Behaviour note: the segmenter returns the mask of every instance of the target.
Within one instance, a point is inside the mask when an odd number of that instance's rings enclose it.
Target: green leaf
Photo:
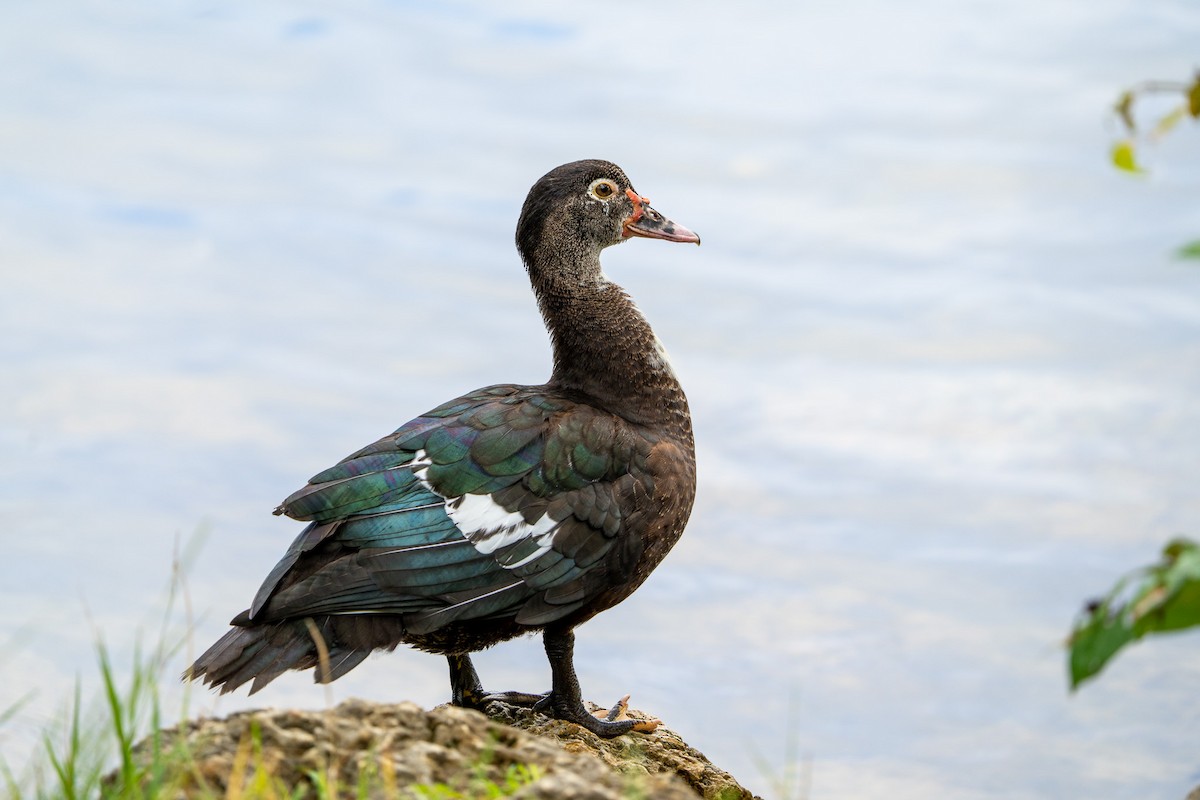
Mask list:
[[[1111,155],[1113,164],[1119,169],[1136,174],[1141,174],[1146,171],[1136,162],[1134,147],[1131,140],[1126,139],[1119,142],[1114,146]]]
[[[1180,247],[1176,252],[1176,257],[1186,259],[1200,259],[1200,240],[1195,240]]]
[[[1076,689],[1085,681],[1097,675],[1119,650],[1134,640],[1133,632],[1118,616],[1110,617],[1106,608],[1073,631],[1069,641],[1069,666],[1071,689]]]
[[[1160,563],[1136,571],[1121,579],[1105,598],[1089,605],[1078,619],[1068,640],[1069,654],[1069,679],[1073,690],[1099,673],[1122,648],[1148,634],[1160,634],[1200,626],[1200,542],[1180,538],[1165,546]],[[1131,595],[1126,588],[1137,585]]]
[[[1187,90],[1187,102],[1188,112],[1194,118],[1200,119],[1200,73],[1198,73],[1193,83]]]

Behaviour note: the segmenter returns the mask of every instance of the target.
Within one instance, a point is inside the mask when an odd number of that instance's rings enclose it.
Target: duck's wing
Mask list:
[[[477,391],[440,406],[318,475],[281,504],[277,512],[309,523],[262,585],[252,605],[235,623],[244,625],[321,614],[400,614],[409,633],[429,633],[453,621],[504,616],[529,626],[540,626],[573,612],[601,592],[628,578],[642,551],[646,501],[653,496],[653,482],[644,466],[654,444],[620,419],[596,409],[554,396],[540,387],[497,386]]]

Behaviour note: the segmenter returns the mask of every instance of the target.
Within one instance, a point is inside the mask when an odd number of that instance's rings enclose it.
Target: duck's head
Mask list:
[[[517,228],[517,245],[527,265],[544,263],[550,252],[566,256],[568,260],[594,260],[603,248],[623,242],[636,236],[699,244],[700,236],[664,216],[649,206],[649,200],[636,192],[622,169],[611,162],[600,160],[581,160],[557,167],[536,182],[526,198]]]

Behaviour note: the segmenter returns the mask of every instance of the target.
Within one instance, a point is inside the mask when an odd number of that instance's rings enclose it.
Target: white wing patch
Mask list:
[[[505,510],[489,496],[469,493],[457,498],[446,498],[445,509],[452,522],[480,554],[490,555],[502,548],[527,539],[533,539],[539,547],[525,558],[509,563],[498,560],[499,565],[511,570],[531,562],[550,550],[559,524],[546,513],[532,523],[526,522],[522,514]],[[413,457],[414,475],[431,493],[438,494],[424,477],[431,463],[425,451],[420,449]]]

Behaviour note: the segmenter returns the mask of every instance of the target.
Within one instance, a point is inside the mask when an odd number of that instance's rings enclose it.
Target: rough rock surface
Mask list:
[[[287,796],[295,796],[295,788],[313,782],[314,774],[346,788],[338,795],[361,796],[361,786],[371,798],[448,797],[486,797],[495,786],[506,787],[503,795],[526,800],[614,800],[637,797],[671,800],[750,800],[754,796],[668,728],[603,740],[578,726],[496,702],[487,707],[492,720],[478,712],[443,706],[427,712],[411,702],[385,706],[351,699],[327,711],[263,710],[237,713],[223,719],[200,719],[161,733],[160,746],[185,746],[193,764],[173,778],[176,797],[237,796],[265,776]],[[415,787],[440,785],[444,794],[422,794]],[[149,759],[150,739],[138,745],[139,758]]]

